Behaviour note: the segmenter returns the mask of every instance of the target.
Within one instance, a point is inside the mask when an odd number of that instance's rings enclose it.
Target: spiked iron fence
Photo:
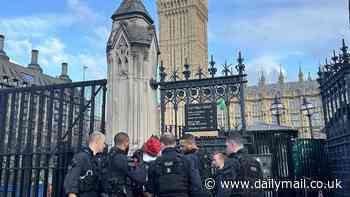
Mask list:
[[[326,60],[324,64],[320,66],[318,83],[319,82],[325,120],[325,129],[327,136],[326,149],[329,161],[329,170],[331,173],[333,179],[340,179],[343,183],[343,189],[334,191],[334,196],[341,197],[349,196],[350,190],[350,88],[350,55],[344,39],[343,40],[341,50],[338,56],[334,50],[333,52],[333,56],[330,61]]]
[[[105,131],[105,116],[106,80],[100,80],[56,85],[13,88],[3,87],[0,91],[0,184],[0,195],[13,197],[22,196],[48,196],[59,197],[64,196],[63,191],[63,181],[70,161],[74,153],[81,148],[88,134],[94,131]]]

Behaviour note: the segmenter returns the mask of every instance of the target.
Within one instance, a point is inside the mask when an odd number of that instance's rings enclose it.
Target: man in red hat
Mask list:
[[[148,171],[148,169],[152,162],[156,160],[160,153],[161,146],[160,141],[156,136],[151,136],[146,142],[143,146],[143,150],[142,161],[138,161],[141,162],[138,164],[142,167],[140,168],[144,168],[147,173]],[[133,192],[134,196],[135,197],[146,197],[151,196],[150,194],[146,192],[146,190],[145,185],[136,185]],[[145,184],[148,180],[148,177],[146,177]]]
[[[159,139],[155,136],[153,136],[149,138],[146,143],[145,142],[143,149],[144,147],[143,161],[148,162],[156,160],[156,159],[159,155],[161,147],[161,145]]]

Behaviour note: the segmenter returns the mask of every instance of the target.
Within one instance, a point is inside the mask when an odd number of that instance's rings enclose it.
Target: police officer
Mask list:
[[[156,159],[154,163],[152,163],[149,169],[149,177],[147,187],[147,191],[158,197],[186,197],[193,196],[200,191],[201,187],[201,181],[198,170],[194,167],[193,163],[186,157],[178,152],[176,148],[176,139],[173,134],[167,133],[162,135],[160,139],[161,145],[161,156]]]
[[[196,144],[195,137],[191,134],[184,134],[181,140],[180,139],[180,144],[182,152],[187,156],[185,157],[189,157],[190,160],[194,162],[195,168],[199,169],[200,172],[200,164],[198,152],[198,148]]]
[[[225,160],[224,169],[230,169],[226,171],[231,174],[224,176],[230,178],[231,180],[250,181],[248,182],[253,183],[257,180],[262,178],[262,171],[260,163],[256,160],[248,155],[248,150],[244,146],[244,140],[242,136],[238,133],[231,133],[226,139],[226,152],[229,159]],[[256,189],[252,188],[247,191],[242,188],[237,190],[232,190],[230,197],[260,197],[264,195],[262,192]],[[228,193],[227,191],[224,192]]]
[[[225,144],[226,144],[226,154],[228,158],[227,161],[225,161],[226,166],[230,165],[232,174],[231,175],[231,179],[236,179],[239,173],[240,167],[239,159],[248,153],[247,149],[244,148],[244,146],[243,139],[241,135],[237,133],[232,133],[228,136],[227,136]]]
[[[99,132],[94,132],[89,136],[88,143],[88,147],[84,147],[81,152],[77,153],[73,158],[71,168],[68,172],[65,178],[64,183],[64,187],[66,194],[70,197],[98,197],[99,195],[98,193],[100,189],[99,186],[99,176],[95,160],[95,155],[103,151],[105,147],[105,135]]]
[[[180,147],[185,156],[186,157],[191,161],[192,161],[194,166],[199,172],[202,181],[203,181],[201,185],[203,186],[204,184],[204,180],[210,177],[211,177],[211,163],[210,159],[207,154],[206,154],[198,148],[195,137],[191,134],[187,133],[182,136],[182,137],[180,141]],[[206,197],[204,196],[211,196],[209,191],[202,187],[200,193],[196,194],[193,194],[193,195]]]
[[[215,187],[213,192],[216,197],[230,197],[232,192],[232,189],[230,188],[226,188],[222,187],[221,182],[226,180],[230,180],[235,177],[232,177],[231,168],[232,166],[229,165],[229,162],[224,162],[228,160],[224,154],[225,153],[218,152],[214,152],[213,157],[212,165],[216,168],[214,176],[215,182],[218,184],[215,184]],[[232,175],[235,176],[235,175],[236,174]]]
[[[104,181],[107,181],[103,184],[107,193],[108,193],[109,197],[124,197],[131,196],[131,191],[127,183],[128,183],[127,178],[129,178],[133,181],[141,184],[145,184],[146,176],[145,171],[140,168],[133,169],[128,167],[128,159],[127,157],[129,149],[129,137],[125,132],[121,132],[115,135],[114,142],[115,146],[111,148],[108,161],[106,177],[105,177]]]

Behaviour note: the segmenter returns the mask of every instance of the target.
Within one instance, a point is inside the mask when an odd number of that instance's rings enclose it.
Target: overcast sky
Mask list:
[[[275,81],[281,64],[288,81],[296,80],[300,65],[306,76],[310,72],[315,79],[319,63],[331,54],[332,50],[339,48],[343,37],[349,41],[348,0],[209,0],[209,23],[208,28],[209,46],[209,54],[213,54],[217,63],[222,64],[226,59],[230,63],[234,63],[239,50],[243,51],[246,61],[249,82],[254,85],[257,81],[259,72],[264,71],[269,81]],[[88,66],[87,79],[93,79],[106,78],[106,59],[105,51],[107,39],[111,28],[111,21],[110,17],[120,4],[121,0],[31,0],[22,1],[1,0],[0,25],[0,33],[6,36],[5,50],[13,61],[26,66],[30,60],[30,51],[34,48],[40,50],[39,61],[45,73],[56,76],[60,74],[60,64],[64,61],[70,63],[69,71],[72,79],[76,81],[82,80],[83,65]],[[150,0],[145,0],[146,7],[158,25],[156,1]]]

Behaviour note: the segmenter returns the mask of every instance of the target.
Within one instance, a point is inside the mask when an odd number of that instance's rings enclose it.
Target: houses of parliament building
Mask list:
[[[311,136],[309,121],[307,115],[301,111],[301,108],[304,98],[315,107],[312,113],[311,118],[313,134],[313,137],[324,137],[320,133],[324,126],[322,106],[318,82],[310,77],[310,74],[305,80],[304,75],[300,68],[298,76],[298,80],[294,81],[286,82],[285,77],[281,71],[277,82],[268,84],[263,73],[260,75],[258,85],[246,87],[245,101],[246,111],[246,119],[248,127],[257,122],[262,122],[272,124],[277,124],[277,118],[272,114],[271,109],[272,104],[275,98],[279,98],[282,104],[283,108],[280,119],[281,125],[288,126],[297,129],[299,132],[299,137],[310,138]],[[233,127],[239,127],[240,121],[240,114],[238,101],[233,101],[232,119]]]
[[[167,72],[170,73],[179,65],[179,78],[181,78],[182,66],[186,63],[190,64],[192,71],[196,71],[200,67],[207,71],[208,65],[208,37],[207,33],[208,15],[208,0],[157,0],[159,23],[160,60],[162,60]],[[274,98],[278,97],[282,103],[284,109],[281,115],[280,120],[281,125],[292,127],[299,130],[299,137],[307,138],[311,137],[310,127],[308,118],[301,110],[301,105],[304,98],[315,106],[312,116],[312,128],[314,132],[321,131],[324,125],[319,88],[317,81],[308,76],[306,80],[304,74],[299,67],[298,80],[286,82],[282,72],[280,72],[277,83],[268,84],[263,72],[259,77],[258,84],[253,86],[246,86],[245,95],[246,119],[248,128],[258,122],[273,124],[277,124],[276,118],[272,115],[271,106]],[[230,106],[230,123],[229,128],[239,128],[241,120],[240,109],[238,100],[232,100]],[[165,120],[167,125],[175,125],[173,113],[167,110]],[[177,125],[183,125],[183,116],[177,119]],[[220,119],[220,111],[218,111],[218,119]],[[218,120],[219,127],[222,121]]]

